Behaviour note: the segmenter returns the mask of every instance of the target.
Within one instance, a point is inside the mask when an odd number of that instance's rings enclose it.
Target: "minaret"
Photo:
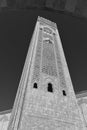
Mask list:
[[[53,22],[41,17],[38,17],[37,21],[31,41],[26,59],[21,78],[18,89],[11,116],[8,128],[8,130],[86,130],[81,112],[79,106],[78,106],[75,94],[71,80],[67,65],[62,46],[57,27],[57,25]]]

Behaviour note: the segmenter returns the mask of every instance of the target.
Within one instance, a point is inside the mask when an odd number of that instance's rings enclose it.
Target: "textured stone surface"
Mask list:
[[[84,119],[85,125],[87,127],[87,97],[85,96],[85,97],[81,97],[79,96],[79,98],[77,98],[78,104],[80,106],[81,112],[82,112]],[[8,111],[4,113],[0,113],[0,130],[7,130],[7,127],[10,119],[10,116],[11,116],[11,112],[8,112]],[[75,126],[71,125],[71,128],[70,129],[68,128],[68,125],[66,130],[73,130],[73,129],[76,129],[74,128]],[[58,130],[61,130],[61,128],[59,127]],[[42,104],[43,107],[45,104]],[[42,118],[42,120],[45,118]],[[64,122],[61,122],[61,124]],[[29,116],[32,117],[29,115]],[[40,118],[41,121],[41,118]],[[4,128],[2,129],[2,128]],[[50,107],[50,106],[49,106]],[[52,113],[51,113],[52,114]],[[69,124],[68,124],[69,125]],[[65,127],[65,126],[64,127]],[[69,126],[70,127],[70,126]],[[49,129],[48,130],[49,130]]]
[[[34,32],[33,41],[31,45],[33,49],[32,50],[30,54],[30,55],[27,55],[27,59],[25,63],[26,70],[23,71],[24,77],[22,75],[22,78],[19,91],[17,93],[10,120],[8,128],[8,130],[34,130],[32,129],[39,130],[66,130],[64,129],[69,130],[67,129],[74,130],[85,130],[85,128],[83,116],[79,107],[77,103],[75,95],[70,77],[64,54],[59,35],[56,25],[56,24],[50,21],[43,18],[39,17],[37,21],[36,27]],[[46,38],[43,38],[43,32],[48,34],[49,36],[50,34],[53,39],[53,41],[51,41],[50,37]],[[48,92],[48,83],[51,83],[53,88],[53,92]],[[34,84],[35,83],[36,83],[38,87],[37,88],[33,88]],[[65,91],[67,95],[63,95],[63,91]],[[43,27],[47,26],[49,29]],[[30,50],[29,49],[28,54],[29,54]]]
[[[11,113],[8,113],[8,110],[6,113],[2,114],[0,114],[0,130],[7,130],[8,125],[10,118]]]

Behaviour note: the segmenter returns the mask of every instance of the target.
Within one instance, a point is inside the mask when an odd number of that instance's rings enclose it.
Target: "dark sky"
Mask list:
[[[22,71],[25,60],[29,45],[29,42],[32,36],[38,15],[58,23],[57,24],[60,35],[62,43],[66,58],[71,77],[74,87],[75,92],[77,93],[84,90],[87,90],[87,21],[86,21],[82,19],[70,16],[66,14],[62,14],[57,12],[48,11],[40,10],[29,9],[27,10],[15,11],[7,10],[0,12],[0,111],[12,108],[16,94]]]

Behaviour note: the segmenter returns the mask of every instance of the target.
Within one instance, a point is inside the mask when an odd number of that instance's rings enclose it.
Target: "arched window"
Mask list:
[[[48,87],[47,88],[48,92],[53,92],[53,88],[52,83],[48,83]]]
[[[63,94],[63,96],[66,96],[66,91],[64,90],[62,90]]]
[[[33,88],[38,88],[36,81],[33,85]]]

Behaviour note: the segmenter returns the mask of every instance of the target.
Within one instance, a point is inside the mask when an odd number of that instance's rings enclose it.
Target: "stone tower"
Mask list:
[[[22,74],[17,93],[12,112],[8,128],[8,130],[85,130],[83,118],[78,105],[76,99],[73,87],[69,73],[64,54],[61,42],[57,28],[57,25],[53,22],[41,17],[38,17],[37,21],[31,41],[30,45],[26,59]]]

